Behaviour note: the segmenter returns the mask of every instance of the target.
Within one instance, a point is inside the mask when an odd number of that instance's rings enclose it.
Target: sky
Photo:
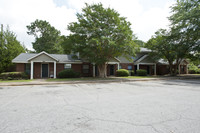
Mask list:
[[[49,21],[48,22],[57,29],[60,30],[62,35],[67,35],[70,33],[67,29],[67,25],[71,22],[77,21],[76,13],[81,13],[81,8],[85,7],[85,3],[91,4],[98,3],[102,3],[104,7],[109,7],[114,9],[119,12],[122,17],[126,17],[128,21],[132,23],[131,27],[134,33],[139,39],[144,41],[148,41],[151,37],[158,29],[163,28],[167,28],[169,24],[167,17],[171,16],[170,15],[170,8],[175,2],[175,0],[0,0],[0,24],[4,24],[4,29],[8,24],[11,30],[17,35],[17,39],[23,44],[30,50],[32,50],[32,42],[34,42],[34,37],[27,34],[27,30],[26,26],[33,22],[37,19]]]

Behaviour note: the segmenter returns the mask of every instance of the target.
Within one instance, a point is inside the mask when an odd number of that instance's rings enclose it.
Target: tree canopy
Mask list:
[[[29,35],[33,35],[35,38],[35,42],[31,43],[33,44],[33,47],[37,53],[44,51],[48,53],[56,54],[57,53],[63,53],[63,50],[60,44],[61,39],[60,35],[60,31],[59,31],[49,24],[49,22],[37,19],[29,25],[27,27],[28,31],[27,34]]]
[[[184,58],[191,57],[191,53],[194,57],[194,55],[199,55],[200,45],[200,1],[198,0],[177,0],[177,3],[171,7],[172,11],[172,15],[169,18],[169,19],[171,23],[169,30],[158,30],[152,38],[147,42],[146,47],[153,50],[152,55],[156,58],[162,58],[167,60],[170,66],[171,75],[172,73],[176,75],[176,70],[178,66]],[[174,71],[172,71],[172,64],[176,65],[175,66]]]
[[[134,37],[133,33],[130,27],[130,22],[126,21],[126,18],[120,16],[118,12],[113,9],[109,8],[104,8],[100,2],[99,4],[94,4],[90,5],[86,4],[86,7],[82,9],[82,13],[78,13],[77,16],[78,22],[74,22],[69,24],[68,29],[72,33],[67,37],[63,43],[63,48],[66,53],[75,52],[79,52],[81,57],[88,59],[91,62],[97,64],[99,69],[100,77],[106,77],[106,62],[115,57],[123,55],[134,55],[137,49],[137,45],[133,42]]]
[[[14,32],[10,31],[9,27],[7,26],[6,30],[3,29],[3,25],[1,25],[0,38],[0,73],[2,72],[9,71],[13,70],[14,64],[13,66],[12,59],[13,59],[20,54],[20,53],[25,52],[25,47],[22,45],[20,43],[16,38],[16,36]]]
[[[172,11],[173,14],[169,17],[169,19],[171,23],[171,29],[173,34],[176,35],[177,41],[183,45],[187,45],[188,49],[187,53],[188,52],[192,51],[195,52],[200,52],[200,1],[198,0],[177,0],[176,4],[171,7]]]

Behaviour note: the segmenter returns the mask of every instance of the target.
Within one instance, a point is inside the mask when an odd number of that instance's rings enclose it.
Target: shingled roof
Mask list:
[[[79,59],[74,59],[73,56],[75,55],[60,54],[47,54],[50,56],[55,59],[60,63],[76,62],[83,62]],[[28,63],[30,59],[35,57],[40,54],[42,53],[37,54],[39,53],[21,53],[21,54],[17,56],[17,57],[12,60],[13,63]]]

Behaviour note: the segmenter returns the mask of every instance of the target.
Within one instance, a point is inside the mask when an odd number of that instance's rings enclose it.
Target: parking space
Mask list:
[[[0,132],[5,133],[42,133],[46,132],[51,133],[118,133],[199,133],[200,129],[200,80],[164,80],[162,81],[143,81],[131,82],[111,83],[71,84],[31,86],[14,86],[0,87]]]

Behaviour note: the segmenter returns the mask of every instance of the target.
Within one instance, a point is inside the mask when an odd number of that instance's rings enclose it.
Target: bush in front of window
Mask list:
[[[26,73],[22,72],[4,72],[6,73],[1,73],[0,75],[0,79],[7,80],[17,80],[24,79],[28,79],[28,75]]]
[[[80,77],[80,73],[75,71],[71,69],[67,69],[65,70],[64,70],[58,73],[58,78],[76,78]]]
[[[134,70],[131,70],[130,73],[131,76],[134,76],[135,73]]]
[[[147,76],[147,70],[141,69],[137,70],[136,71],[137,75],[140,76]]]
[[[125,69],[121,69],[116,71],[116,75],[119,77],[124,77],[129,76],[129,71]]]

